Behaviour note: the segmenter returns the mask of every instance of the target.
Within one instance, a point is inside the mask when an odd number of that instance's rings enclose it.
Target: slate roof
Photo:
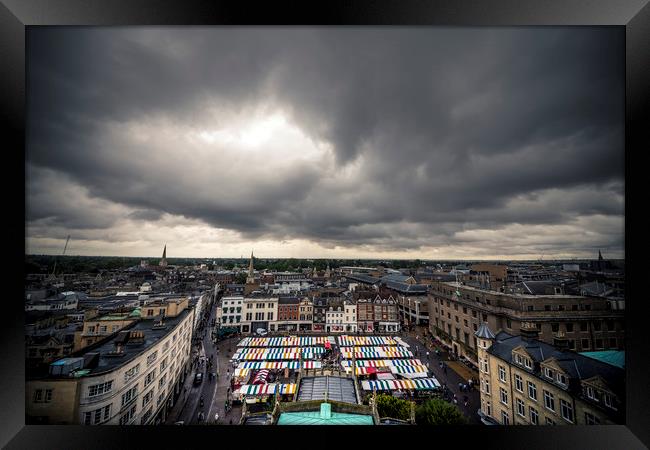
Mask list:
[[[597,375],[603,378],[608,386],[623,397],[625,376],[625,371],[620,368],[580,354],[572,351],[562,351],[551,345],[537,340],[511,335],[501,330],[496,336],[492,346],[488,349],[489,353],[513,365],[512,350],[520,345],[531,356],[535,364],[534,372],[541,378],[539,363],[551,358],[555,359],[557,364],[573,379],[584,380],[591,378]]]
[[[486,322],[483,322],[475,333],[476,338],[489,339],[494,339],[495,335],[493,333],[489,328]]]
[[[381,280],[378,278],[370,276],[365,274],[357,273],[353,273],[345,276],[347,277],[345,278],[352,280],[367,284],[369,284],[373,285],[379,283]]]
[[[386,287],[402,293],[417,294],[427,294],[427,286],[423,285],[402,283],[403,282],[390,281],[385,282]]]

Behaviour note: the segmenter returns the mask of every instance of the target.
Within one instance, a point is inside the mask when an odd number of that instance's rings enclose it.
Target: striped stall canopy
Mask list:
[[[364,375],[377,373],[377,369],[374,367],[356,367],[355,371],[356,375]]]
[[[395,374],[412,373],[422,373],[422,372],[426,374],[428,370],[426,366],[422,365],[414,366],[390,366],[391,372]]]
[[[303,361],[303,368],[306,369],[317,369],[322,367],[322,362],[318,361]]]
[[[296,391],[296,386],[295,382],[290,384],[278,384],[278,387],[276,392],[279,394],[294,394]]]
[[[358,359],[373,359],[396,358],[412,358],[413,354],[407,349],[400,347],[341,347],[340,351],[343,357],[350,360],[353,356]]]
[[[237,377],[247,377],[249,374],[251,370],[250,368],[236,368],[234,372],[234,376]]]
[[[430,378],[424,378],[409,380],[371,380],[362,382],[362,389],[370,391],[375,390],[431,390],[439,388],[440,385],[437,379],[432,377]]]
[[[257,373],[253,382],[254,383],[260,382],[264,382],[268,376],[269,372],[269,370],[267,369],[262,369]]]
[[[243,395],[267,395],[275,393],[277,384],[275,382],[270,384],[246,385],[242,385],[239,389],[239,393]]]
[[[293,369],[299,369],[299,361],[257,361],[253,362],[251,361],[247,361],[241,363],[238,368],[245,369],[282,369],[286,368]]]
[[[236,345],[239,347],[246,347],[250,346],[251,337],[247,337],[243,339]]]
[[[351,336],[343,335],[338,338],[340,346],[394,346],[399,344],[396,340],[391,337],[385,336]]]
[[[380,367],[403,366],[419,366],[423,365],[419,359],[380,359],[378,360],[356,360],[356,365],[360,367]],[[352,360],[342,360],[340,364],[344,367],[348,367],[352,365]]]
[[[333,337],[320,336],[312,337],[284,336],[286,337],[248,337],[241,340],[237,345],[239,347],[256,347],[260,348],[271,347],[281,347],[304,346],[323,346],[327,342],[334,339]]]

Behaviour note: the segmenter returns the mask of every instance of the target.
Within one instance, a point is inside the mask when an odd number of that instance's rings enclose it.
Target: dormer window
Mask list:
[[[559,384],[566,387],[567,385],[567,379],[565,375],[560,373],[558,373],[556,379]]]
[[[553,370],[550,369],[546,367],[544,369],[544,375],[548,378],[552,380],[554,379],[554,374]]]
[[[612,397],[610,394],[604,393],[603,395],[603,399],[606,406],[612,408],[612,409],[616,409],[614,406],[612,399]]]
[[[595,391],[591,386],[587,386],[586,390],[586,394],[589,399],[596,401],[598,401]]]
[[[532,361],[530,359],[526,358],[524,358],[524,365],[527,369],[531,369],[532,371]]]

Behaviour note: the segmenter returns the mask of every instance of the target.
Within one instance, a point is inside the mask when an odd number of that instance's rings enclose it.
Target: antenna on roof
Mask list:
[[[70,235],[68,235],[66,241],[63,251],[61,255],[62,256],[64,256],[70,239]],[[55,277],[56,266],[57,262],[57,258],[55,256],[55,259],[53,271],[51,275],[51,279]]]

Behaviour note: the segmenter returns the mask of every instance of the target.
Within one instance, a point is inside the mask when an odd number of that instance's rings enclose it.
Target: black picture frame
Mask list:
[[[648,146],[648,80],[650,76],[650,7],[647,0],[570,0],[552,1],[526,0],[444,0],[384,2],[371,1],[327,2],[317,5],[307,2],[286,3],[199,1],[178,2],[155,0],[136,1],[66,0],[3,0],[0,9],[1,110],[11,144],[3,153],[11,169],[4,172],[5,193],[15,203],[6,209],[6,218],[11,224],[3,259],[12,267],[7,277],[9,288],[5,293],[0,357],[3,387],[0,394],[0,443],[7,448],[94,448],[131,448],[141,445],[161,448],[229,445],[314,447],[340,445],[389,446],[397,445],[430,446],[455,445],[505,449],[564,448],[637,449],[650,445],[650,370],[646,351],[649,343],[642,286],[629,280],[643,280],[627,273],[626,348],[626,425],[581,427],[465,427],[461,428],[377,427],[361,430],[351,427],[325,431],[299,427],[290,430],[271,427],[105,427],[25,425],[24,330],[23,288],[19,280],[23,279],[24,242],[13,230],[25,230],[24,202],[12,194],[24,177],[25,127],[25,39],[27,26],[70,25],[104,26],[125,25],[249,25],[255,24],[354,25],[536,26],[558,25],[615,26],[626,27],[626,151],[625,253],[629,271],[635,268],[629,261],[641,264],[640,243],[631,239],[631,214],[646,202],[632,200],[635,195],[633,171],[643,170],[639,156]]]

